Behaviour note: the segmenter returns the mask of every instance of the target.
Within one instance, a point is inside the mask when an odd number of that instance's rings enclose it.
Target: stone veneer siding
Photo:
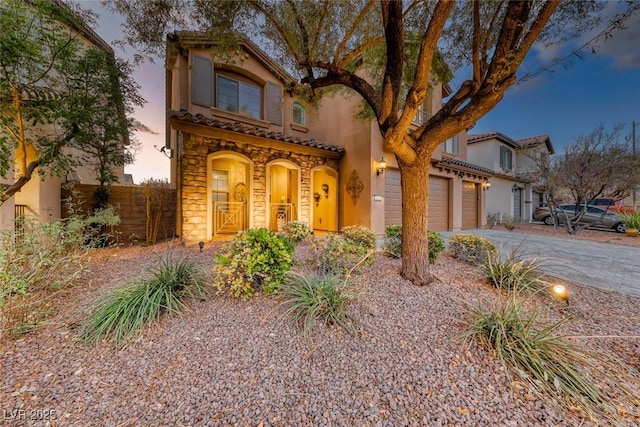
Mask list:
[[[184,145],[182,161],[182,237],[184,242],[207,241],[213,236],[207,236],[207,156],[218,151],[231,151],[245,156],[253,161],[253,181],[249,190],[252,194],[252,203],[249,207],[249,215],[253,216],[253,228],[267,227],[267,186],[266,165],[273,160],[289,160],[300,168],[300,185],[299,189],[301,202],[298,214],[299,220],[309,223],[311,218],[311,170],[318,166],[328,166],[338,171],[338,160],[315,154],[303,154],[304,148],[291,143],[291,148],[298,152],[289,152],[276,148],[265,148],[246,143],[206,137],[185,133],[183,141]]]

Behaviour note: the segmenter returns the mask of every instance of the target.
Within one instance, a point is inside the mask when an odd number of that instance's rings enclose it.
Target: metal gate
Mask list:
[[[218,234],[224,234],[235,233],[246,228],[246,202],[213,202],[213,232],[214,236]]]

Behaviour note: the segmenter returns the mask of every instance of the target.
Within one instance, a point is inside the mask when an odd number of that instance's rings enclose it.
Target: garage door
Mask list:
[[[402,223],[401,212],[402,207],[401,202],[401,188],[400,171],[387,169],[385,172],[385,196],[384,200],[385,204],[385,227],[392,225],[399,225]]]
[[[449,180],[445,178],[430,176],[429,181],[429,225],[428,227],[430,231],[449,231]]]
[[[430,176],[429,181],[429,230],[434,231],[449,231],[449,181],[445,178]],[[401,197],[400,171],[396,170],[388,170],[385,173],[385,226],[402,224],[401,211],[402,208]]]
[[[463,181],[462,202],[462,228],[465,229],[478,228],[478,207],[477,184],[475,183]]]

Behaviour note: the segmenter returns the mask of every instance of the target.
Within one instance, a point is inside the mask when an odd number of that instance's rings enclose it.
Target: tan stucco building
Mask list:
[[[218,62],[211,58],[211,43],[205,37],[192,33],[176,33],[169,36],[167,48],[167,148],[171,155],[171,181],[177,188],[177,229],[184,242],[208,241],[215,237],[248,228],[266,227],[277,231],[286,220],[302,220],[315,230],[333,232],[347,225],[367,226],[381,236],[387,226],[401,223],[400,174],[393,154],[385,150],[377,125],[370,120],[356,118],[361,109],[361,98],[338,93],[323,98],[318,106],[307,105],[292,92],[294,79],[249,40],[242,41],[240,51],[229,61]],[[433,156],[430,181],[430,229],[436,231],[474,228],[485,224],[484,184],[494,172],[466,161],[466,137],[464,133],[446,142]],[[448,88],[437,85],[416,119],[416,123],[439,109]],[[387,166],[380,171],[382,158]]]
[[[63,177],[52,177],[48,175],[41,179],[36,168],[31,180],[24,186],[11,198],[0,206],[0,230],[13,229],[15,225],[15,218],[21,215],[43,222],[54,221],[62,218],[61,186],[68,182],[75,182],[85,184],[98,184],[92,165],[82,165]],[[93,30],[83,25],[77,20],[69,21],[59,23],[70,31],[71,36],[75,37],[85,46],[97,47],[115,56],[113,49]],[[113,167],[113,171],[120,183],[124,182],[124,166]],[[9,172],[7,179],[0,179],[0,185],[13,185],[13,172]],[[69,9],[65,4],[57,0],[51,0],[57,7]],[[65,151],[73,153],[75,149],[66,147]],[[123,144],[129,143],[125,136]]]

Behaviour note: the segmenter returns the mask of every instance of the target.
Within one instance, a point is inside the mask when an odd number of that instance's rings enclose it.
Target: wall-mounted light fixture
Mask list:
[[[378,176],[382,175],[385,171],[387,166],[383,156],[378,163],[376,174]]]
[[[321,187],[325,195],[325,199],[326,197],[328,200],[329,194],[329,185],[325,183],[324,182]]]
[[[489,180],[487,178],[482,184],[483,191],[484,190],[488,190],[491,186],[491,184]]]

